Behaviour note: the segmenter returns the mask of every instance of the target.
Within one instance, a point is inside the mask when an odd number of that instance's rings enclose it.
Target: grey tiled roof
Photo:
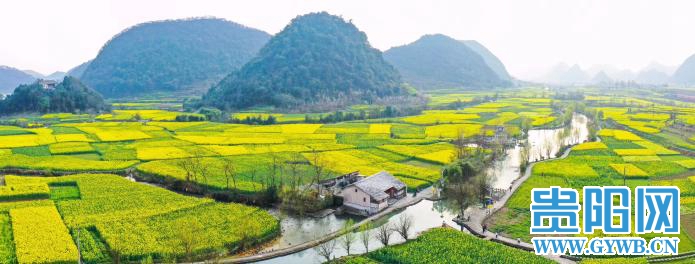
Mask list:
[[[404,188],[407,186],[388,172],[382,171],[353,184],[358,188],[362,190],[368,194],[372,197],[377,200],[388,198],[388,194],[384,192],[392,187],[394,187],[399,190]]]

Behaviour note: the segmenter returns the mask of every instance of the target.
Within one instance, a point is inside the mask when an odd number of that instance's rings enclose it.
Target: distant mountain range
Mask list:
[[[571,85],[611,83],[614,82],[633,82],[652,85],[661,85],[674,82],[670,77],[675,68],[653,62],[637,72],[629,70],[621,69],[608,65],[595,65],[585,70],[578,65],[569,66],[565,63],[561,63],[555,66],[546,74],[537,80],[538,81],[554,84]]]
[[[21,70],[7,66],[0,66],[0,94],[8,94],[12,92],[15,88],[21,84],[28,84],[33,82],[38,78]]]
[[[127,29],[115,36],[103,46],[96,58],[86,65],[81,65],[71,71],[80,75],[84,83],[100,92],[106,97],[126,97],[155,92],[173,92],[192,89],[205,89],[249,61],[268,40],[271,36],[265,32],[222,19],[210,18],[196,18],[194,19],[157,21],[140,24]],[[83,67],[83,73],[79,74]]]
[[[381,52],[370,45],[364,32],[360,31],[356,26],[340,17],[321,12],[309,14],[297,17],[279,33],[271,38],[255,57],[238,71],[232,73],[212,88],[203,98],[204,104],[223,109],[238,109],[257,106],[271,106],[280,108],[319,107],[329,105],[370,104],[382,98],[407,95],[406,89],[402,87],[401,76],[395,68],[384,60]]]
[[[384,52],[384,58],[398,69],[405,81],[419,89],[424,90],[440,88],[474,88],[503,87],[511,85],[510,77],[501,61],[477,41],[460,41],[441,34],[423,36],[414,42],[406,45],[392,48]]]
[[[673,80],[679,84],[688,85],[695,85],[695,55],[692,55],[684,61],[681,65],[676,71],[673,76]]]

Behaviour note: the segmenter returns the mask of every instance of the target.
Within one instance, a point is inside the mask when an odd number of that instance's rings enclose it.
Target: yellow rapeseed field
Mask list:
[[[55,207],[30,207],[10,210],[11,221],[17,259],[19,263],[78,263],[78,252],[73,240]]]
[[[87,135],[83,134],[59,134],[54,136],[57,142],[92,142],[93,140],[88,138]]]
[[[610,166],[614,169],[621,175],[626,174],[624,175],[630,177],[639,176],[648,176],[648,174],[636,166],[632,164],[610,164]]]
[[[573,147],[573,150],[591,150],[602,149],[606,149],[608,148],[604,143],[600,142],[586,142],[588,143],[583,143]]]
[[[369,131],[370,134],[390,134],[391,132],[391,124],[370,124]]]
[[[143,148],[137,148],[137,158],[140,160],[149,160],[170,159],[191,157],[192,155],[184,150],[180,148],[176,147],[145,147]]]

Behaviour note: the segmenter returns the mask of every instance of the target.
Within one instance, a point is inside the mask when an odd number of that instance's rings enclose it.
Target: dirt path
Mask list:
[[[476,207],[467,208],[467,213],[470,219],[462,224],[472,233],[484,239],[528,250],[533,251],[533,246],[529,243],[518,241],[517,239],[501,236],[491,232],[487,232],[483,233],[482,226],[485,221],[498,210],[504,207],[509,199],[513,194],[521,185],[525,181],[531,176],[532,170],[536,163],[566,158],[569,154],[572,148],[569,148],[559,157],[531,163],[526,169],[523,176],[513,181],[511,191],[507,192],[497,201],[493,204],[493,208],[489,209]],[[546,257],[560,263],[575,263],[574,261],[556,256],[551,256]]]

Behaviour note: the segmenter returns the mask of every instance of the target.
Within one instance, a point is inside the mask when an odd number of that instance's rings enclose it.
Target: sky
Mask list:
[[[372,46],[382,50],[412,42],[425,34],[441,33],[462,40],[473,39],[479,41],[499,57],[513,76],[523,79],[532,79],[539,76],[558,63],[578,64],[585,69],[595,65],[611,65],[636,71],[654,61],[675,67],[695,52],[695,37],[693,33],[695,1],[681,0],[440,0],[419,1],[399,0],[269,0],[227,1],[205,0],[186,1],[180,0],[3,0],[0,6],[0,64],[22,69],[30,69],[46,74],[56,71],[65,71],[96,56],[99,50],[112,36],[129,27],[146,21],[204,16],[220,17],[274,34],[280,31],[294,17],[311,12],[326,11],[352,21],[358,28],[366,33]]]

